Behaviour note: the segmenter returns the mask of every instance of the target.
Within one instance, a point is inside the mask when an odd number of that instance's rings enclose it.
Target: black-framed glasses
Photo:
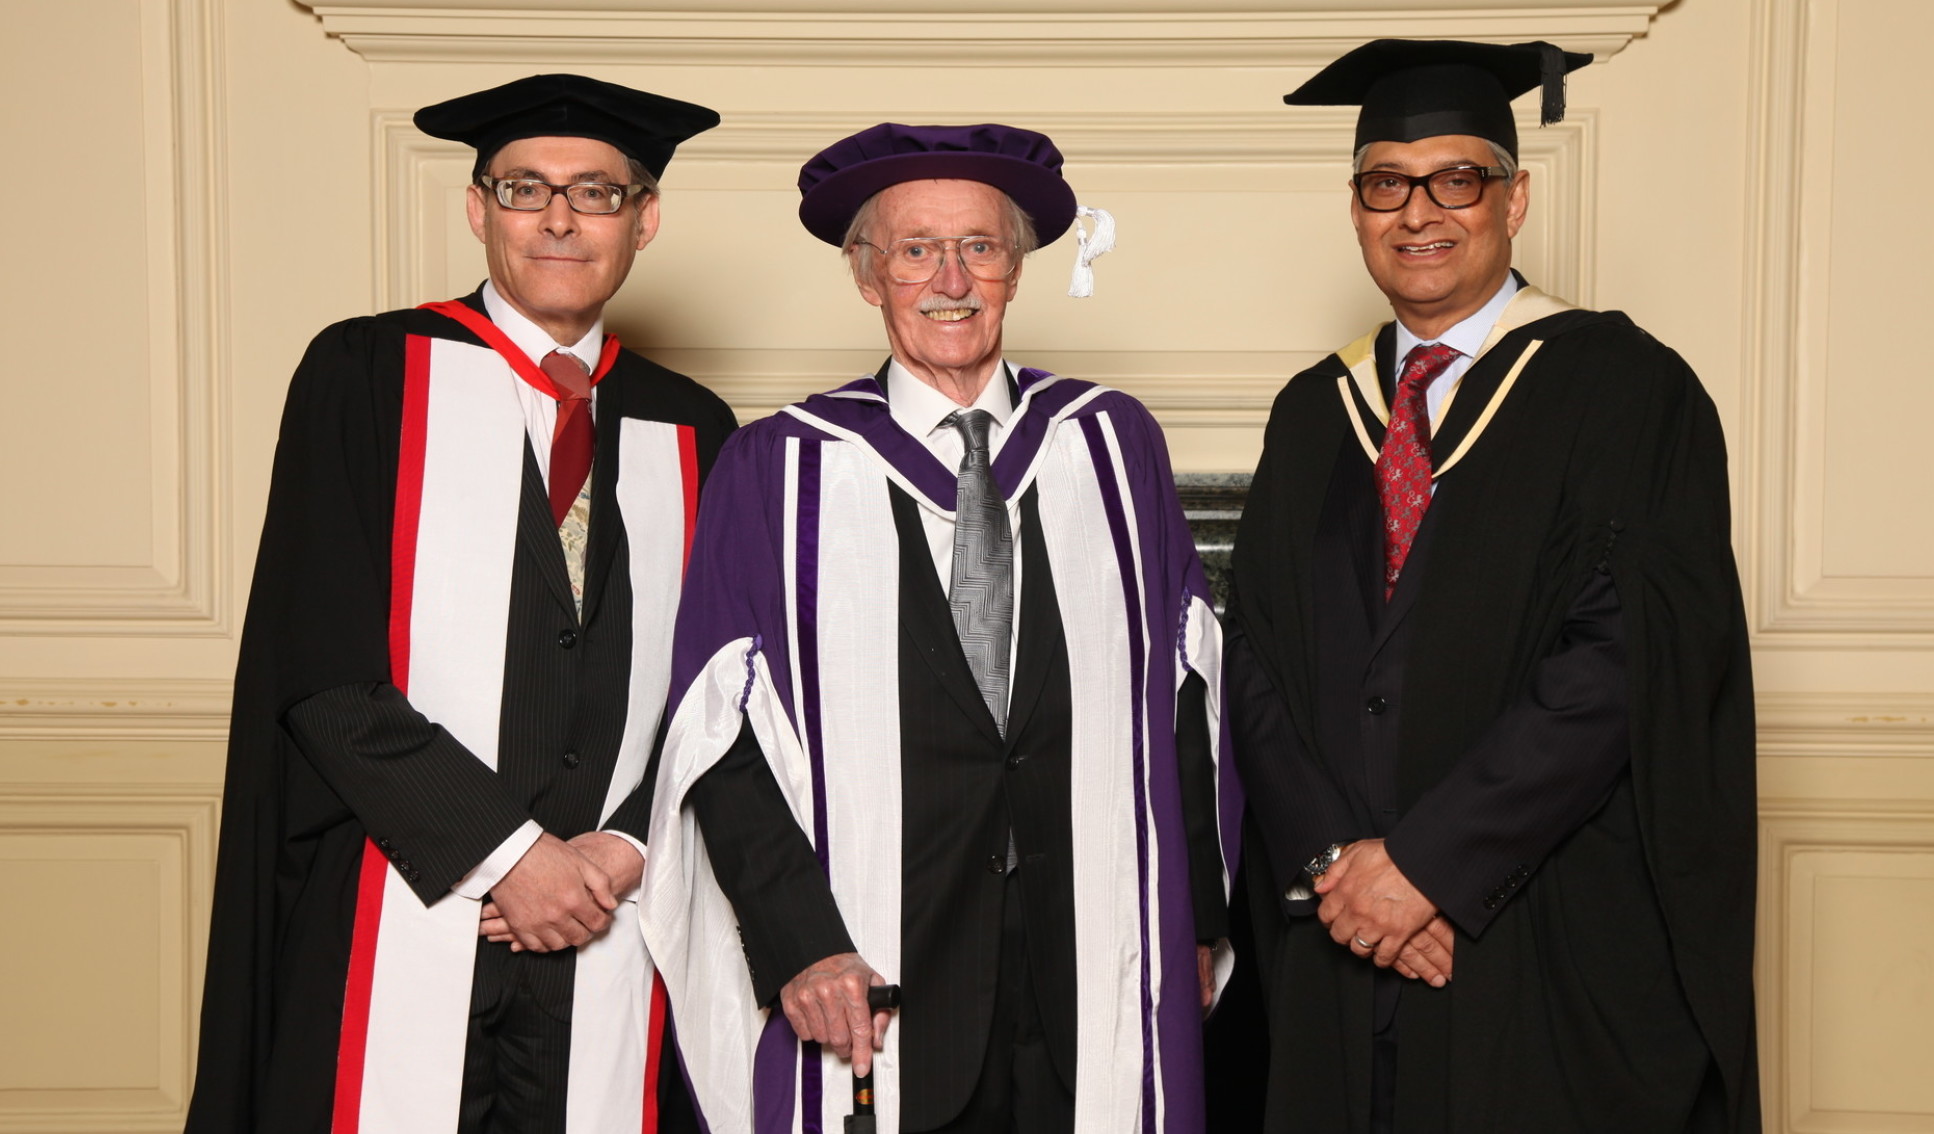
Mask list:
[[[1481,199],[1488,180],[1507,178],[1509,172],[1504,167],[1456,166],[1421,176],[1413,176],[1390,170],[1375,170],[1354,174],[1351,179],[1359,202],[1367,211],[1392,212],[1405,208],[1417,186],[1423,186],[1429,199],[1440,208],[1454,210],[1471,207]]]
[[[570,208],[577,213],[591,215],[609,215],[617,212],[627,198],[644,193],[644,185],[622,185],[592,182],[584,182],[567,185],[555,185],[535,179],[495,179],[481,176],[479,183],[484,187],[492,190],[502,207],[517,211],[541,211],[548,207],[555,193],[563,193]]]
[[[951,245],[964,270],[974,277],[987,281],[1003,280],[1013,272],[1017,259],[1013,245],[1001,238],[983,235],[941,238],[915,237],[891,241],[884,247],[863,239],[856,241],[878,251],[885,260],[889,276],[900,283],[924,283],[938,275]]]

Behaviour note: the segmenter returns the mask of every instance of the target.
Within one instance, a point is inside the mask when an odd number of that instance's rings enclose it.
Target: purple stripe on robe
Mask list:
[[[781,1012],[771,1013],[756,1046],[753,1077],[753,1108],[754,1130],[761,1134],[790,1134],[796,1093],[794,1072],[799,1063],[800,1046],[789,1022]]]
[[[795,568],[801,713],[804,723],[811,770],[815,851],[823,871],[828,871],[828,833],[819,670],[817,614],[820,523],[822,442],[802,439],[798,448],[797,507]],[[822,1070],[817,1043],[801,1043],[801,1088],[802,1134],[821,1134]]]
[[[1130,667],[1132,750],[1140,899],[1140,1009],[1142,1028],[1142,1127],[1145,1134],[1155,1131],[1155,1073],[1152,1022],[1153,1000],[1150,967],[1149,901],[1147,886],[1149,859],[1144,741],[1146,686],[1146,660],[1143,630],[1142,588],[1136,570],[1120,488],[1099,415],[1082,416],[1081,423],[1093,459],[1104,508],[1117,556],[1125,598]]]
[[[1025,398],[1035,385],[1053,377],[1052,373],[1037,368],[1023,367],[1016,374],[1016,386],[1021,396]]]
[[[890,410],[884,402],[863,399],[814,396],[801,403],[801,408],[831,425],[858,434],[869,447],[907,478],[914,488],[935,503],[950,510],[954,507],[957,473],[940,462],[922,440],[911,436],[892,419]]]
[[[1005,498],[1012,499],[1021,490],[1022,482],[1046,438],[1055,416],[1072,401],[1095,388],[1094,383],[1063,378],[1037,390],[1041,383],[1054,379],[1052,374],[1030,368],[1021,370],[1023,398],[1019,413],[1009,421],[1000,452],[993,462],[992,472]]]

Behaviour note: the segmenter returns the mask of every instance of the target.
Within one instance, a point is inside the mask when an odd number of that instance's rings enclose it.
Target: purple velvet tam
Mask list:
[[[1032,219],[1040,245],[1046,246],[1064,233],[1076,217],[1076,195],[1061,175],[1062,155],[1047,136],[1034,131],[997,124],[954,126],[915,126],[884,122],[834,143],[803,165],[798,183],[802,196],[799,215],[806,229],[821,240],[839,247],[854,216],[869,197],[892,185],[911,180],[954,179],[981,181],[1004,191]]]

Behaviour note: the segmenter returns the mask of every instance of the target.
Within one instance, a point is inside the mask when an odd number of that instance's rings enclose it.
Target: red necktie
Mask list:
[[[594,437],[590,397],[591,389],[590,375],[580,360],[566,351],[558,350],[545,357],[540,365],[560,394],[549,461],[549,499],[555,523],[560,526],[579,494],[592,467]]]
[[[1414,347],[1406,356],[1396,390],[1392,415],[1375,468],[1384,522],[1385,600],[1392,594],[1431,498],[1432,459],[1426,389],[1461,352],[1440,343]]]

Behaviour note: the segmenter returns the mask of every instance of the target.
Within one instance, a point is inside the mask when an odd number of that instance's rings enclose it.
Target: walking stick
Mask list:
[[[871,1073],[864,1076],[853,1075],[853,1112],[844,1121],[845,1134],[877,1134]],[[868,1009],[874,1013],[896,1010],[900,1005],[900,986],[892,984],[868,988]]]

